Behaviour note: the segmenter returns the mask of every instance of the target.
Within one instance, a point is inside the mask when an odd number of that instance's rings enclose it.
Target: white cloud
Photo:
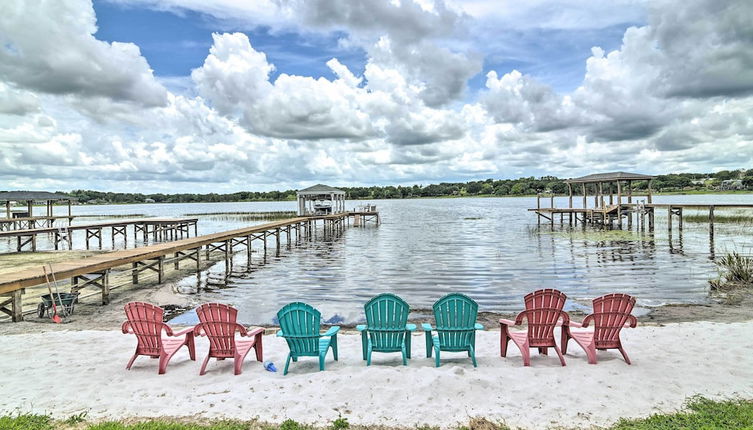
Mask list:
[[[119,101],[133,101],[145,106],[159,106],[165,103],[166,90],[155,80],[147,62],[141,55],[138,46],[131,43],[109,43],[95,39],[96,21],[91,2],[86,0],[62,0],[43,2],[32,2],[18,1],[4,2],[3,12],[0,16],[0,78],[30,90],[54,94],[74,94],[85,97],[100,96]]]

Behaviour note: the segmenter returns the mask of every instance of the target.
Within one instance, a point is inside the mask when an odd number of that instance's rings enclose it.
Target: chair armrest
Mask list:
[[[505,325],[513,326],[517,325],[515,321],[507,319],[501,319],[500,318],[499,323]]]
[[[189,334],[193,335],[194,327],[189,327],[191,328],[187,328],[176,333],[172,333],[171,336],[176,337],[185,335]]]
[[[329,328],[322,336],[333,336],[337,334],[339,332],[340,328],[339,326],[333,326]]]
[[[422,330],[426,332],[430,332],[432,331],[432,327],[430,324],[426,323],[422,323],[421,326],[422,326]]]
[[[629,326],[630,328],[634,328],[636,327],[638,322],[636,317],[632,315],[628,315],[628,321],[625,323],[628,324],[629,322]]]
[[[483,325],[479,323],[475,323],[474,325],[474,329],[477,330],[484,330],[484,326]]]
[[[133,333],[133,331],[131,325],[129,321],[126,321],[122,323],[121,329],[123,334],[126,334]]]
[[[414,332],[417,328],[416,324],[412,324],[410,323],[405,325],[407,326],[405,327],[406,331]]]
[[[567,326],[577,328],[583,328],[583,323],[571,320],[570,320]],[[564,324],[558,323],[558,325],[562,325]]]
[[[284,337],[283,331],[282,330],[278,330],[276,333],[276,336],[279,337]]]
[[[253,337],[261,333],[262,334],[264,333],[265,329],[262,327],[257,327],[250,330],[248,330],[245,336],[248,337]]]
[[[365,325],[357,325],[356,328],[357,331],[362,332],[366,330],[367,326]]]

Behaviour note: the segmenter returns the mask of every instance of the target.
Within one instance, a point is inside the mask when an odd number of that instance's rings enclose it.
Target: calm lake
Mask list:
[[[271,323],[278,308],[291,301],[305,301],[320,309],[325,320],[352,322],[363,320],[363,303],[380,292],[395,292],[416,308],[429,308],[436,299],[449,292],[462,292],[477,300],[482,310],[512,312],[521,309],[523,295],[538,288],[557,288],[568,294],[571,309],[588,304],[587,300],[606,293],[623,292],[636,296],[643,307],[672,303],[701,303],[708,300],[708,280],[717,274],[711,257],[708,224],[685,222],[682,234],[675,227],[671,241],[667,232],[666,211],[657,210],[655,232],[623,231],[605,231],[595,228],[537,226],[535,215],[526,210],[537,205],[535,198],[478,198],[369,201],[376,204],[382,218],[382,225],[347,229],[343,235],[327,242],[320,239],[284,250],[278,259],[271,251],[264,265],[260,254],[255,254],[249,267],[244,252],[236,254],[232,274],[225,283],[223,261],[204,273],[198,289],[195,275],[180,281],[177,294],[198,294],[201,301],[217,301],[232,304],[240,310],[240,319],[246,323]],[[102,215],[102,218],[77,218],[75,224],[103,222],[111,215],[143,214],[148,216],[177,217],[199,213],[294,210],[295,202],[234,203],[73,206],[74,215]],[[735,250],[749,255],[753,249],[753,224],[718,224],[715,230],[714,251],[717,256]],[[753,203],[753,195],[730,195],[656,196],[654,203]],[[261,223],[244,221],[235,216],[199,215],[199,235]],[[6,251],[14,242],[4,239],[0,246]],[[73,247],[84,248],[82,232]],[[556,206],[566,206],[566,198],[557,198]],[[348,202],[349,208],[366,202]],[[178,318],[192,318],[192,312]]]

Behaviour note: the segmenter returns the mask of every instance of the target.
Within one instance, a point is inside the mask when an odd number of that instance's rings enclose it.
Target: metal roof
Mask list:
[[[78,200],[76,198],[66,194],[41,191],[8,191],[6,192],[0,192],[0,201],[17,201],[40,200]]]
[[[655,176],[634,173],[622,172],[610,172],[608,173],[602,173],[587,175],[582,177],[569,179],[564,182],[569,183],[588,183],[609,182],[629,180],[649,180],[655,178]]]
[[[326,185],[321,184],[317,184],[312,186],[298,191],[297,194],[300,195],[314,195],[335,194],[339,195],[341,194],[345,195],[345,191]]]

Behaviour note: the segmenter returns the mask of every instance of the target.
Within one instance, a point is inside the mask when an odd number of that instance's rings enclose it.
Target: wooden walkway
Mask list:
[[[192,227],[196,236],[198,218],[144,218],[146,219],[112,221],[103,223],[75,225],[62,227],[50,227],[4,231],[0,231],[0,238],[7,237],[16,237],[16,252],[23,252],[25,247],[32,251],[37,251],[37,236],[43,234],[52,234],[55,251],[60,248],[61,243],[67,244],[68,249],[72,249],[72,241],[71,234],[75,231],[85,231],[86,249],[90,248],[90,239],[96,239],[98,243],[98,248],[102,250],[102,229],[110,228],[113,249],[117,235],[121,235],[126,244],[128,239],[127,227],[133,226],[133,237],[135,242],[141,232],[143,236],[145,243],[150,236],[155,240],[171,240],[190,236],[190,227]]]
[[[75,217],[76,216],[38,216],[36,217],[1,218],[0,219],[0,231],[5,231],[27,229],[32,229],[46,227],[53,227],[55,222],[58,220],[67,220],[69,226]]]
[[[52,271],[58,280],[71,279],[71,292],[75,293],[86,287],[98,288],[102,295],[102,304],[109,304],[109,273],[114,268],[130,264],[134,285],[139,282],[139,273],[148,270],[158,273],[158,283],[163,283],[165,265],[167,256],[173,256],[169,261],[179,268],[180,261],[187,259],[195,262],[197,271],[201,269],[202,247],[205,252],[205,258],[209,258],[210,252],[217,251],[223,252],[227,261],[231,258],[234,248],[240,246],[246,249],[250,260],[253,240],[263,240],[265,256],[267,251],[267,239],[270,235],[275,237],[276,256],[280,254],[281,234],[285,234],[288,246],[292,244],[293,233],[298,238],[311,237],[318,221],[323,221],[325,234],[341,233],[352,216],[356,225],[363,223],[368,219],[374,219],[379,224],[379,212],[346,212],[335,215],[312,217],[299,217],[255,226],[152,245],[144,247],[111,252],[86,258],[52,264]],[[0,274],[0,311],[10,315],[13,321],[21,321],[23,317],[21,298],[25,288],[46,283],[42,267]]]

